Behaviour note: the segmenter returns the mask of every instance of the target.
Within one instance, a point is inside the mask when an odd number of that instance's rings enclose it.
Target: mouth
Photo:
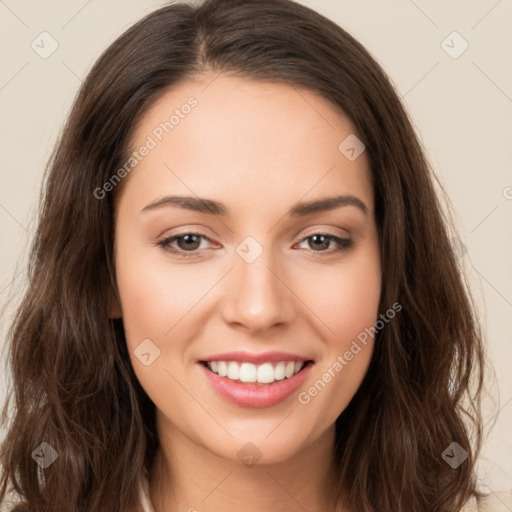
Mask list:
[[[210,361],[200,361],[200,364],[204,366],[210,372],[239,384],[245,384],[255,386],[269,386],[279,381],[283,381],[292,378],[313,364],[314,360],[296,361],[267,361],[260,364],[256,364],[244,361],[214,360]]]
[[[243,357],[238,354],[238,360],[229,359],[225,356],[218,356],[213,359],[198,361],[198,365],[211,388],[220,398],[239,407],[250,408],[266,408],[274,406],[290,398],[305,382],[314,364],[314,360],[309,360],[299,357],[283,359],[275,354],[270,358],[282,360],[264,360],[261,356],[253,357],[253,362],[249,362]]]

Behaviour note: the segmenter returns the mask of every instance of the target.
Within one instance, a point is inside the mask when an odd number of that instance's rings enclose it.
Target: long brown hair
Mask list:
[[[130,139],[137,124],[149,107],[172,86],[206,70],[307,88],[328,100],[339,113],[348,117],[363,138],[371,163],[383,275],[380,313],[397,302],[403,306],[399,315],[377,335],[370,367],[358,392],[337,420],[333,468],[337,502],[359,512],[455,512],[475,491],[474,464],[481,445],[482,425],[480,407],[483,378],[482,335],[471,294],[450,239],[454,232],[451,216],[436,195],[436,180],[403,105],[383,70],[362,45],[332,21],[291,0],[207,0],[199,5],[177,3],[160,8],[127,30],[101,56],[82,85],[45,173],[37,230],[30,253],[27,287],[7,336],[13,391],[4,408],[3,423],[8,422],[8,405],[13,397],[14,410],[0,454],[3,468],[0,501],[10,482],[23,501],[15,511],[125,512],[140,506],[137,491],[143,470],[151,467],[158,444],[153,404],[138,382],[128,357],[122,320],[108,319],[110,296],[117,294],[113,256],[115,191],[100,198],[92,192],[104,186],[131,154]],[[45,441],[59,456],[44,471],[44,486],[33,453]],[[454,441],[467,452],[467,459],[454,470],[441,455]]]

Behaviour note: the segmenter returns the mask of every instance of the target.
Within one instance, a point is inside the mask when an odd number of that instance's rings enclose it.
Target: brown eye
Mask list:
[[[328,249],[330,245],[332,240],[331,238],[324,235],[318,234],[319,235],[314,235],[310,237],[308,237],[308,240],[312,241],[312,243],[310,243],[310,247],[320,249]]]
[[[175,237],[175,239],[179,248],[185,250],[194,250],[198,248],[201,240],[199,235],[192,234],[188,234],[183,236]]]
[[[198,233],[184,233],[186,234],[177,235],[166,238],[158,242],[158,245],[162,247],[163,249],[172,253],[185,256],[196,256],[195,252],[199,249],[202,239],[209,240],[206,236]],[[174,243],[177,245],[170,245]],[[185,254],[190,253],[192,254]]]
[[[308,245],[311,251],[316,252],[331,254],[346,251],[353,245],[353,240],[343,238],[333,235],[325,233],[318,233],[309,236],[303,239],[302,242],[309,241]],[[335,242],[337,246],[332,250],[328,250],[332,243]]]

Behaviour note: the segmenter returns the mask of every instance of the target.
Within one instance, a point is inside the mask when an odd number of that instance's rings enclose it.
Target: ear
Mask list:
[[[118,300],[112,289],[113,288],[109,288],[109,318],[112,319],[118,318],[122,318],[122,310]]]

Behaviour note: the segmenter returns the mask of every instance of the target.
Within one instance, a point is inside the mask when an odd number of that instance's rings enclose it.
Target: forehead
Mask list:
[[[290,202],[338,193],[351,193],[363,197],[371,209],[373,201],[370,171],[365,151],[353,162],[338,148],[344,139],[355,136],[353,124],[326,100],[309,90],[290,85],[250,80],[245,78],[212,74],[205,74],[174,86],[155,102],[142,118],[132,137],[132,149],[136,151],[144,146],[152,147],[138,162],[123,185],[135,201],[175,192],[203,197],[220,198],[243,209],[264,202],[271,204],[285,202],[288,208]]]

